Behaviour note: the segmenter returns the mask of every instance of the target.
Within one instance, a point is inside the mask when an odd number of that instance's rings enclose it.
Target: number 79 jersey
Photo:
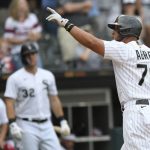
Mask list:
[[[119,42],[114,40],[112,41],[104,41],[105,51],[104,58],[112,60],[115,76],[118,93],[120,103],[124,103],[132,100],[141,99],[150,99],[150,48],[144,45],[139,45],[136,41],[132,41],[128,43]]]

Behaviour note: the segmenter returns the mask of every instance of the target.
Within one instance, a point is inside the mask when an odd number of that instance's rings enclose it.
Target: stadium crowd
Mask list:
[[[50,0],[42,0],[38,1],[34,0],[11,0],[6,3],[2,2],[1,9],[1,16],[0,27],[1,31],[0,48],[0,59],[4,62],[5,66],[3,70],[4,73],[11,73],[19,69],[22,65],[19,59],[19,54],[21,45],[25,43],[32,42],[38,47],[40,53],[38,62],[39,66],[51,70],[58,71],[75,70],[94,71],[98,71],[102,69],[111,69],[111,62],[102,60],[102,58],[98,56],[94,53],[82,46],[72,38],[69,34],[64,34],[65,30],[57,26],[53,23],[46,22],[45,18],[47,15],[46,7],[48,6],[54,9],[59,12],[62,16],[67,18],[73,23],[82,28],[88,32],[92,32],[95,36],[100,37],[104,37],[106,40],[111,38],[111,31],[107,28],[106,23],[113,21],[120,14],[136,15],[141,17],[143,21],[144,25],[144,29],[139,42],[144,42],[148,46],[150,46],[149,38],[147,38],[150,34],[150,16],[148,12],[150,5],[150,0],[110,0],[91,0]]]

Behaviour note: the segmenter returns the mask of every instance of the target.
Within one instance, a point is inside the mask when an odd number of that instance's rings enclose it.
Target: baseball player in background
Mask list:
[[[54,9],[48,8],[51,14],[46,18],[49,21],[55,21],[59,25],[63,27],[78,41],[85,46],[94,51],[102,56],[106,59],[112,60],[113,65],[114,69],[117,87],[120,102],[123,109],[123,129],[124,143],[121,150],[146,150],[150,149],[150,49],[146,46],[144,44],[140,45],[138,41],[142,28],[142,24],[140,19],[135,16],[131,16],[123,15],[118,16],[114,23],[108,24],[108,27],[114,31],[112,32],[113,40],[111,41],[107,41],[99,39],[88,33],[82,30],[73,24],[69,22],[69,20],[61,17]]]
[[[51,120],[51,108],[55,115],[59,120],[62,135],[70,135],[70,130],[69,126],[67,122],[64,118],[64,114],[60,100],[58,96],[58,92],[56,87],[55,78],[52,72],[39,68],[37,68],[37,55],[38,51],[34,44],[27,44],[22,46],[21,51],[21,59],[24,67],[20,69],[11,75],[9,77],[7,81],[5,93],[4,93],[9,121],[10,132],[14,138],[21,145],[20,150],[60,150],[60,144],[56,134],[53,127]]]
[[[2,99],[0,99],[0,149],[3,149],[5,144],[5,140],[7,132],[8,127],[7,122],[8,124],[8,120],[6,112],[6,108],[4,103]]]
[[[0,99],[0,149],[3,149],[5,144],[5,140],[8,128],[8,120],[6,111],[6,107],[2,99]],[[0,79],[1,77],[2,71],[2,67],[3,65],[0,61]]]

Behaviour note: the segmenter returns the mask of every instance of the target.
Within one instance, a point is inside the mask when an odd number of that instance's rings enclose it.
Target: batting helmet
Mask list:
[[[21,60],[24,66],[25,64],[25,66],[28,65],[29,65],[27,59],[26,61],[26,56],[29,54],[34,53],[38,53],[38,51],[37,47],[33,44],[24,44],[23,46],[22,44],[21,50],[21,54],[20,52],[21,58]]]
[[[119,30],[119,33],[123,38],[129,36],[133,36],[137,38],[139,38],[142,28],[142,24],[140,20],[141,19],[136,18],[138,17],[125,15],[121,15],[117,17],[114,23],[112,23],[108,24],[108,27],[114,30],[115,30],[117,26]]]

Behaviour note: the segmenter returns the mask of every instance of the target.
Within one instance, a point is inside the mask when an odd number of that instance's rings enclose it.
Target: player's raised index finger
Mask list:
[[[52,13],[54,14],[55,12],[55,10],[54,10],[49,7],[47,7],[47,10]]]

